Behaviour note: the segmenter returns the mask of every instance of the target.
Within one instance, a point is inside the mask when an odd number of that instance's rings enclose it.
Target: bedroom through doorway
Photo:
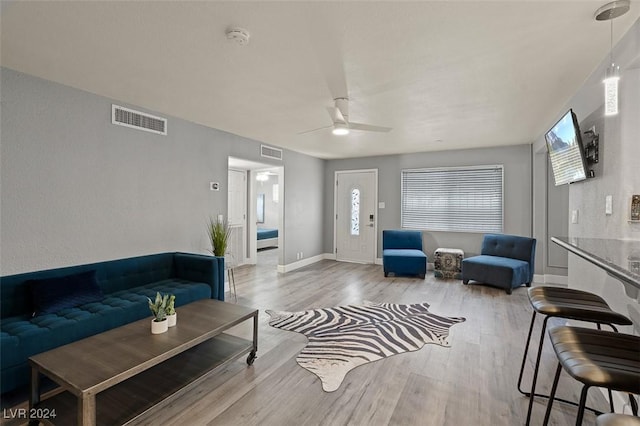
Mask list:
[[[239,265],[252,265],[272,269],[276,269],[284,263],[283,231],[284,227],[284,199],[284,167],[237,158],[229,157],[228,166],[231,173],[240,171],[246,176],[246,222],[243,226],[246,230],[242,243],[243,262],[238,262]],[[233,208],[229,204],[229,209]]]

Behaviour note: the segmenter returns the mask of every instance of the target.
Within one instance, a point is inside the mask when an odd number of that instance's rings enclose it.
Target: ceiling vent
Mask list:
[[[283,153],[282,149],[271,147],[265,145],[261,145],[261,156],[267,158],[275,159],[278,160],[282,160],[283,154]]]
[[[163,135],[167,135],[167,119],[155,116],[116,105],[112,105],[112,124],[114,124],[137,129]]]

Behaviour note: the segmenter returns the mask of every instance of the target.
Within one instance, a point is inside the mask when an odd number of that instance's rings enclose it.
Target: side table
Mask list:
[[[444,248],[438,248],[435,250],[434,263],[434,275],[436,278],[461,279],[462,275],[462,261],[464,257],[464,251],[460,249]]]

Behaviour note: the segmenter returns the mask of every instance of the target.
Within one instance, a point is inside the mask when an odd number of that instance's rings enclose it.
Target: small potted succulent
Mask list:
[[[151,322],[151,330],[152,334],[160,334],[166,332],[168,329],[168,321],[166,317],[166,309],[168,301],[168,295],[162,296],[158,291],[156,295],[155,302],[148,298],[149,307],[152,313],[154,318]]]
[[[175,310],[175,295],[171,294],[170,293],[167,304],[165,308],[165,312],[168,322],[168,327],[172,327],[176,325],[177,321],[177,314]]]

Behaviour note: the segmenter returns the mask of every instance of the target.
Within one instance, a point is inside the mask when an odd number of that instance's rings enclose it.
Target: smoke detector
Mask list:
[[[250,33],[246,29],[235,27],[237,28],[232,28],[226,31],[226,36],[228,40],[234,41],[241,45],[246,45],[249,43]]]

